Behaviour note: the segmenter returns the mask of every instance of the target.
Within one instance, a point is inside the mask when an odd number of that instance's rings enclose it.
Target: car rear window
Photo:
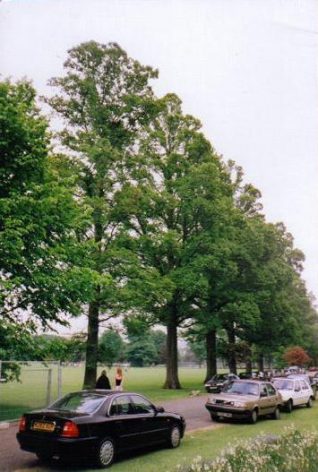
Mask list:
[[[105,400],[105,396],[100,395],[92,393],[87,393],[77,392],[79,393],[70,394],[60,399],[51,405],[50,409],[76,412],[81,413],[91,413],[95,411]]]
[[[293,390],[294,386],[293,381],[285,379],[280,379],[278,380],[274,380],[273,383],[276,389],[287,390]]]

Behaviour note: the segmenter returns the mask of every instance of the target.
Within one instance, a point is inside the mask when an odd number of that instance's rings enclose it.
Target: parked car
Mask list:
[[[212,393],[216,393],[220,392],[223,388],[223,387],[227,385],[234,380],[236,380],[240,378],[236,375],[232,373],[228,373],[226,374],[217,374],[213,376],[210,380],[205,383],[205,387],[207,392]]]
[[[299,378],[282,378],[274,378],[273,383],[274,387],[278,390],[281,395],[283,399],[285,409],[290,413],[295,406],[305,405],[308,407],[312,407],[313,391],[309,384],[305,379]]]
[[[309,371],[308,374],[309,380],[310,378],[311,385],[316,385],[316,389],[318,386],[318,373],[315,369],[315,371]]]
[[[284,369],[286,375],[294,375],[298,374],[302,372],[302,368],[298,366],[289,366]]]
[[[252,374],[247,372],[240,372],[238,375],[239,378],[242,379],[248,379],[252,378]]]
[[[288,375],[287,378],[304,380],[311,386],[313,393],[312,399],[315,400],[317,395],[317,385],[316,381],[307,374],[290,374],[292,375]]]
[[[217,421],[221,419],[246,419],[255,424],[259,416],[271,415],[275,419],[280,419],[280,410],[283,404],[282,398],[280,394],[271,383],[263,381],[253,380],[235,380],[224,388],[222,392],[218,394],[213,394],[209,395],[208,400],[205,406],[210,413],[212,420]]]
[[[174,413],[166,413],[162,407],[156,407],[145,397],[136,393],[116,392],[108,390],[86,390],[68,394],[45,409],[30,412],[23,415],[20,421],[17,437],[21,449],[34,453],[42,460],[48,460],[55,456],[62,458],[68,457],[87,457],[100,467],[107,467],[111,465],[116,455],[125,450],[163,443],[173,448],[178,447],[185,430],[185,421],[183,417]]]

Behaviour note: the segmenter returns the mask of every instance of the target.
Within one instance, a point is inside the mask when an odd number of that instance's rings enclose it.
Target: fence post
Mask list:
[[[51,391],[52,387],[52,368],[49,368],[48,371],[47,391],[47,400],[46,404],[49,405],[51,403],[52,399]]]
[[[59,361],[58,364],[58,378],[57,395],[59,399],[62,395],[62,370],[61,361]]]

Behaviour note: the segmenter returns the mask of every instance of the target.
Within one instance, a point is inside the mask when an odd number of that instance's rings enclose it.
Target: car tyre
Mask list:
[[[181,432],[179,426],[175,424],[172,427],[170,430],[168,442],[168,446],[171,448],[176,448],[180,445],[181,437]]]
[[[272,414],[272,418],[276,420],[279,420],[280,418],[280,408],[278,407],[277,406]]]
[[[220,417],[215,414],[212,414],[211,412],[211,420],[215,421],[216,422],[220,422]]]
[[[253,424],[255,424],[257,422],[258,418],[258,413],[256,409],[254,409],[251,413],[250,419],[250,423]]]
[[[311,396],[308,400],[307,404],[306,402],[306,407],[309,408],[311,408],[313,406],[313,402]]]
[[[288,413],[291,413],[293,409],[293,403],[291,399],[290,398],[286,404],[285,408]]]
[[[107,437],[103,439],[102,439],[99,444],[96,453],[96,463],[98,467],[103,468],[109,467],[114,461],[115,455],[115,446],[114,442],[111,438]]]

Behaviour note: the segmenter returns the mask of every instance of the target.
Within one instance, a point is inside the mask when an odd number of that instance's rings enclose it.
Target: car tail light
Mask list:
[[[79,435],[79,430],[77,425],[71,421],[67,421],[64,425],[61,434],[62,437],[73,438],[78,437]]]
[[[20,418],[19,425],[19,432],[23,432],[26,431],[26,420],[25,416],[23,416]]]

